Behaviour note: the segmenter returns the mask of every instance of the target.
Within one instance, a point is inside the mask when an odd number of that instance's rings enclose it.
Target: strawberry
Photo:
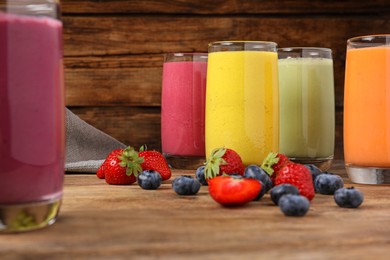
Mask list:
[[[161,176],[163,181],[168,180],[171,176],[171,171],[167,162],[165,158],[160,152],[153,150],[145,150],[147,146],[142,146],[140,149],[139,156],[144,159],[141,165],[141,166],[143,170],[153,170],[158,172]]]
[[[217,148],[212,151],[211,155],[208,159],[205,166],[205,178],[210,179],[223,174],[223,173],[228,174],[235,174],[244,175],[245,167],[239,154],[233,150],[228,148]]]
[[[136,177],[143,169],[139,166],[142,162],[142,158],[139,157],[137,152],[131,147],[127,147],[126,149],[115,150],[109,154],[104,163],[102,171],[104,172],[106,182],[110,184],[119,185],[128,185],[133,183],[136,181]]]
[[[283,154],[277,153],[272,153],[271,151],[263,161],[261,168],[262,168],[270,175],[271,179],[275,185],[275,179],[279,172],[282,167],[291,162],[287,156]]]
[[[96,173],[97,177],[100,179],[105,179],[105,172],[104,168],[105,168],[104,162],[98,169]]]
[[[99,168],[98,169],[96,173],[97,177],[100,179],[105,179],[105,165],[109,159],[110,158],[117,156],[118,153],[122,151],[122,149],[117,149],[110,152],[110,153]]]
[[[275,185],[283,184],[288,183],[298,188],[300,195],[304,196],[311,200],[314,198],[315,194],[312,178],[311,172],[304,165],[292,162],[287,164],[280,169],[278,174],[275,179]]]
[[[208,185],[209,192],[212,198],[217,202],[225,206],[240,206],[254,200],[258,195],[261,189],[262,185],[258,180],[250,178],[244,178],[239,175],[225,175],[219,176],[213,178],[208,181]]]

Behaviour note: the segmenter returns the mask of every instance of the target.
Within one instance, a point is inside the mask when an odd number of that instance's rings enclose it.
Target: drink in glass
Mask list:
[[[351,180],[356,183],[371,184],[381,184],[390,183],[390,72],[390,35],[374,35],[368,36],[356,37],[348,40],[347,45],[347,52],[345,82],[344,105],[344,152],[346,168],[348,174]]]
[[[330,167],[334,152],[335,128],[335,112],[334,89],[333,63],[330,49],[324,48],[302,47],[295,48],[282,48],[278,50],[279,60],[280,132],[280,147],[279,151],[287,156],[292,160],[301,163],[307,164],[314,163],[324,171]]]
[[[24,231],[42,228],[55,222],[61,204],[64,170],[64,149],[65,143],[63,78],[62,57],[62,24],[57,18],[58,5],[57,1],[20,0],[20,1],[3,1],[0,5],[0,156],[0,233]]]
[[[231,42],[224,41],[211,43],[209,47],[209,52],[206,97],[206,156],[210,155],[212,150],[219,147],[223,147],[232,149],[239,153],[245,165],[254,164],[260,165],[268,153],[278,151],[279,120],[278,87],[278,73],[276,43],[270,42]]]
[[[205,136],[204,132],[205,116],[205,97],[206,85],[207,63],[207,53],[171,53],[165,55],[163,67],[162,98],[161,126],[162,150],[164,155],[171,166],[175,168],[186,169],[195,169],[203,164],[205,160]]]

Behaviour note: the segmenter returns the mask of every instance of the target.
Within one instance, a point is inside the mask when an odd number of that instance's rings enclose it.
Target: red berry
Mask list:
[[[212,198],[219,203],[225,206],[240,206],[252,201],[256,198],[259,193],[261,189],[261,182],[255,179],[249,178],[244,178],[241,176],[227,175],[222,176],[218,176],[213,178],[208,181],[208,185],[209,192]]]
[[[300,195],[304,196],[311,200],[314,198],[315,194],[311,173],[304,165],[296,163],[288,163],[280,169],[278,174],[275,179],[275,185],[283,184],[284,183],[288,183],[297,187],[299,191]]]
[[[212,151],[211,155],[208,159],[205,166],[205,175],[206,179],[210,179],[223,174],[223,173],[228,174],[235,174],[244,175],[245,167],[239,154],[233,150],[228,148],[217,148]]]
[[[115,150],[110,153],[103,164],[103,169],[105,177],[106,182],[110,184],[119,185],[126,185],[134,183],[136,181],[136,177],[138,173],[142,171],[140,164],[142,160],[138,155],[138,153],[132,147],[128,147],[123,150]]]
[[[143,151],[144,147],[141,147],[139,154],[140,157],[143,158],[143,162],[141,166],[143,170],[153,170],[157,172],[161,175],[163,181],[164,180],[168,180],[171,176],[171,170],[165,158],[160,152],[153,150],[149,150]]]
[[[287,156],[283,154],[277,153],[272,153],[271,151],[263,161],[261,168],[263,168],[270,176],[273,183],[275,183],[275,179],[279,172],[281,168],[285,166],[287,164],[291,163],[291,162]]]

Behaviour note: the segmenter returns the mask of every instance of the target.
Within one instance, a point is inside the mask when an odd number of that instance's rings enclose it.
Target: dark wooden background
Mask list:
[[[343,158],[342,143],[343,99],[344,67],[347,39],[355,36],[371,34],[390,33],[390,1],[382,0],[368,0],[364,1],[348,0],[279,0],[170,0],[125,1],[115,0],[62,0],[62,17],[64,25],[64,53],[66,96],[66,105],[75,113],[92,125],[125,143],[137,147],[146,143],[150,148],[161,149],[160,128],[160,109],[161,81],[163,54],[169,52],[207,52],[208,43],[220,40],[262,40],[278,42],[279,47],[298,46],[311,46],[332,48],[333,52],[335,77],[336,110],[336,143],[335,158]]]

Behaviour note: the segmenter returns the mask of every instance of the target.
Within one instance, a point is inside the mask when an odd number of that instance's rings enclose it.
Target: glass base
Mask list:
[[[205,157],[185,156],[181,156],[166,154],[165,153],[163,154],[167,161],[169,165],[173,168],[178,169],[182,169],[195,170],[199,167],[205,164]]]
[[[314,158],[289,158],[291,161],[302,164],[313,164],[320,169],[320,170],[325,171],[329,170],[332,164],[333,158],[318,158],[320,159]]]
[[[57,200],[15,205],[0,205],[0,233],[4,233],[19,232],[29,231],[39,229],[53,224],[56,220],[60,207],[61,203],[61,199]]]
[[[360,184],[390,184],[390,168],[365,167],[361,166],[350,165],[346,165],[346,170],[349,178],[352,182]]]

